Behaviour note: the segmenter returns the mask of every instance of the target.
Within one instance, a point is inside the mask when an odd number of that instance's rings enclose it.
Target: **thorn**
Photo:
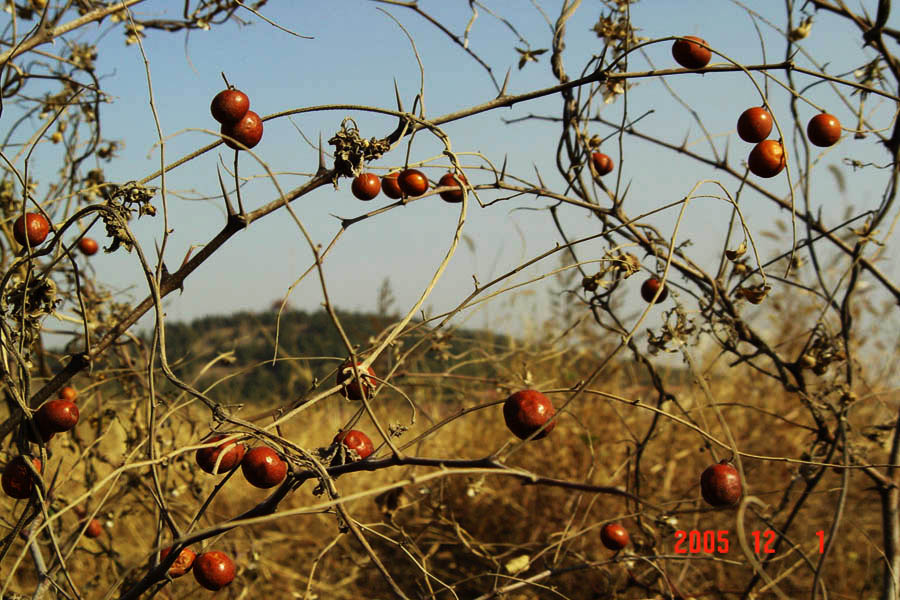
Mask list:
[[[231,217],[235,215],[234,209],[224,185],[219,166],[217,163],[217,173],[221,191],[223,195],[227,213],[228,217]]]
[[[504,180],[507,166],[508,159],[508,155],[505,155],[500,175],[499,180],[500,181]]]
[[[164,261],[163,260],[161,272],[162,276],[162,283],[167,282],[171,278],[171,274],[170,274]],[[183,279],[177,288],[174,288],[179,290],[180,296],[184,291],[183,283]]]
[[[395,95],[397,104],[397,108],[398,112],[405,112],[403,106],[402,100],[400,96],[399,90],[396,79],[395,77],[394,81]]]
[[[538,178],[539,184],[540,182],[541,189],[547,189],[546,186],[542,180],[537,166],[535,163],[534,168],[535,172]]]
[[[629,181],[626,185],[626,187],[621,196],[621,198],[618,202],[618,204],[622,204],[625,200],[630,189],[631,183],[633,182]]]
[[[500,91],[498,94],[497,98],[501,98],[506,95],[506,91],[510,76],[511,68],[508,68],[505,78]]]

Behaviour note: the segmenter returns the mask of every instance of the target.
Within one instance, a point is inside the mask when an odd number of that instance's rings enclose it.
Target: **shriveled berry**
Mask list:
[[[370,438],[363,432],[356,430],[340,431],[333,440],[333,443],[341,443],[349,450],[355,451],[360,459],[364,459],[371,455],[374,450],[374,446]]]

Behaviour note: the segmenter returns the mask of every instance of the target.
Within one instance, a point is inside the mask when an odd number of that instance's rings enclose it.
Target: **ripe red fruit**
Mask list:
[[[358,174],[354,179],[351,186],[351,190],[354,196],[359,199],[365,201],[372,200],[377,196],[381,189],[381,182],[378,176],[370,172]]]
[[[210,108],[213,118],[223,124],[232,124],[241,120],[249,111],[250,103],[248,96],[241,91],[233,88],[221,91],[213,98]]]
[[[245,456],[246,449],[245,445],[233,439],[220,445],[197,450],[195,457],[198,465],[206,472],[212,474],[216,474],[229,471],[241,463]],[[223,435],[216,435],[203,443],[212,443],[224,439],[229,436]],[[215,466],[220,454],[224,452],[218,470],[215,472]]]
[[[77,392],[75,388],[71,386],[63,386],[58,392],[58,397],[65,400],[74,401],[77,396]]]
[[[70,400],[58,399],[46,401],[37,411],[35,416],[40,432],[46,432],[59,433],[67,431],[75,427],[79,419],[79,410],[76,404]]]
[[[26,213],[24,216],[20,216],[14,223],[13,228],[14,239],[22,246],[26,246],[26,235],[31,247],[34,247],[42,243],[46,238],[49,232],[49,224],[45,217],[38,213]]]
[[[738,471],[724,460],[719,463],[707,467],[703,472],[700,479],[701,491],[703,497],[706,502],[714,507],[731,506],[739,502],[742,492],[742,487]]]
[[[438,183],[438,187],[452,186],[459,189],[444,191],[439,194],[442,199],[449,203],[461,203],[464,195],[462,187],[468,184],[467,178],[461,173],[456,174],[449,172],[441,177]]]
[[[99,248],[99,244],[95,239],[88,237],[83,237],[78,241],[78,246],[81,252],[88,256],[95,255]]]
[[[701,38],[694,36],[683,36],[684,39],[680,39],[675,41],[672,47],[672,54],[675,60],[682,66],[689,69],[699,69],[705,67],[710,61],[712,52],[701,44],[707,45],[706,41]]]
[[[167,572],[171,577],[176,578],[182,576],[188,572],[192,567],[196,557],[196,553],[188,547],[184,547],[180,552],[178,556],[170,567]],[[167,547],[160,552],[160,561],[164,561],[173,548]]]
[[[349,360],[347,360],[341,366],[337,374],[336,381],[338,385],[346,384],[339,392],[350,400],[361,400],[369,397],[371,391],[375,389],[376,383],[374,379],[375,373],[371,366],[365,371],[360,371],[360,380],[354,380],[354,372]],[[361,365],[363,361],[358,361],[357,366]]]
[[[628,545],[630,538],[626,529],[620,523],[607,523],[601,530],[601,541],[606,548],[616,551],[623,549]]]
[[[207,589],[214,591],[218,590],[226,586],[232,582],[235,576],[235,566],[232,560],[224,553],[217,551],[210,551],[201,554],[194,559],[193,568],[194,576],[198,584]]]
[[[748,165],[751,172],[760,177],[766,178],[770,178],[775,176],[781,172],[785,166],[784,148],[780,141],[772,140],[763,140],[754,147],[748,158]]]
[[[382,190],[386,196],[392,199],[399,199],[404,195],[398,183],[399,172],[394,172],[386,175],[382,179]]]
[[[248,111],[239,121],[229,124],[223,124],[221,128],[221,133],[242,143],[248,148],[252,148],[256,146],[262,138],[263,132],[263,124],[258,114],[252,111]],[[242,149],[229,139],[225,139],[225,143],[231,148],[237,150]]]
[[[614,170],[614,161],[607,155],[600,152],[593,152],[591,158],[594,168],[598,175],[602,176],[608,174]]]
[[[662,285],[661,281],[655,277],[651,277],[642,284],[641,289],[641,296],[647,303],[651,302],[659,289]],[[668,292],[667,288],[664,285],[662,291],[656,301],[656,303],[661,303],[667,298]]]
[[[90,522],[85,530],[84,535],[89,538],[98,538],[103,532],[103,528],[101,523],[98,519],[94,518]]]
[[[543,394],[535,390],[522,390],[508,397],[503,406],[504,419],[511,432],[521,439],[525,439],[537,431],[555,415],[555,409],[551,401]],[[532,439],[540,439],[548,435],[555,426],[557,421],[553,421]]]
[[[757,143],[766,139],[772,130],[773,124],[772,116],[768,111],[761,107],[751,107],[743,112],[740,116],[737,123],[737,131],[742,140],[752,143]]]
[[[270,488],[276,486],[284,480],[287,470],[287,463],[280,458],[276,452],[267,446],[258,446],[248,451],[241,464],[243,474],[248,483],[259,488]]]
[[[834,116],[826,113],[815,115],[809,122],[807,128],[807,136],[811,143],[817,146],[824,147],[828,147],[833,145],[841,138],[841,125],[838,119]]]
[[[405,195],[409,197],[418,197],[425,193],[428,189],[428,183],[427,179],[423,173],[415,169],[406,169],[399,174],[398,179],[398,185]]]
[[[0,483],[4,492],[10,497],[18,499],[26,499],[30,497],[35,486],[34,476],[26,461],[25,457],[18,455],[8,462],[0,478]],[[41,461],[36,458],[32,458],[32,464],[39,473],[41,470]]]
[[[349,450],[355,451],[361,461],[371,455],[374,450],[374,446],[370,438],[365,434],[357,430],[340,431],[333,440],[333,443],[342,443]]]

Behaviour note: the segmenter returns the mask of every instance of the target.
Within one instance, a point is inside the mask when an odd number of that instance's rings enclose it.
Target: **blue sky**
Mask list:
[[[223,86],[220,71],[251,97],[251,108],[262,115],[313,105],[356,104],[395,109],[394,81],[408,109],[419,86],[419,70],[408,39],[383,10],[395,17],[412,35],[425,68],[425,105],[428,116],[437,117],[493,98],[496,93],[486,72],[455,44],[411,10],[364,0],[306,1],[271,1],[262,12],[284,27],[315,39],[298,39],[244,12],[250,26],[227,25],[188,35],[149,31],[143,43],[150,62],[154,96],[165,135],[167,163],[210,142],[211,135],[190,129],[218,129],[209,112],[209,101]],[[350,227],[325,262],[330,298],[339,309],[373,310],[381,281],[389,276],[401,311],[415,303],[450,244],[460,208],[432,197]],[[186,282],[185,292],[165,300],[168,317],[178,319],[264,308],[283,295],[310,263],[313,255],[293,221],[283,211],[268,216],[234,238]],[[471,291],[473,273],[482,283],[560,242],[547,211],[548,201],[525,197],[480,209],[471,199],[466,230],[476,252],[462,244],[427,304],[434,312],[452,308]],[[79,33],[79,41],[100,40],[99,72],[114,102],[103,107],[103,136],[126,140],[118,158],[105,167],[109,180],[140,180],[160,165],[143,61],[136,45],[125,46],[121,30],[106,23]],[[560,185],[554,162],[559,126],[537,121],[506,125],[502,119],[559,114],[560,97],[552,96],[446,125],[456,152],[481,152],[499,167],[507,156],[509,170],[534,181],[536,168],[547,185]],[[748,64],[762,62],[760,43],[750,18],[738,5],[724,0],[644,0],[632,6],[633,20],[641,36],[698,35],[727,55]],[[740,182],[711,168],[625,136],[623,165],[615,137],[602,148],[615,159],[624,185],[631,185],[626,208],[632,216],[681,198],[701,179],[716,178],[734,194]],[[395,126],[388,118],[336,109],[266,122],[264,138],[256,149],[289,190],[316,169],[317,152],[304,139],[330,138],[345,117],[353,116],[365,137],[382,137]],[[701,116],[717,147],[736,162],[751,149],[733,132],[738,114],[760,100],[745,74],[689,75],[667,77],[672,89]],[[847,157],[884,163],[887,157],[871,135],[860,141],[847,134],[840,145],[824,154],[813,189],[827,222],[835,223],[849,203],[875,207],[885,181],[883,172],[853,171],[840,162]],[[502,24],[482,9],[470,32],[470,48],[492,66],[499,81],[512,68],[508,92],[514,95],[554,84],[546,55],[518,71],[516,48],[524,45]],[[632,117],[653,109],[638,129],[710,152],[691,115],[654,79],[641,79],[629,92],[627,111]],[[166,258],[171,271],[178,267],[188,247],[209,241],[222,226],[224,213],[220,201],[182,199],[171,194],[168,206],[173,231]],[[354,216],[388,203],[383,196],[364,204],[352,197],[347,179],[337,191],[326,187],[292,204],[317,243],[327,245],[340,227],[335,216]],[[834,17],[819,13],[804,45],[835,74],[847,73],[864,61],[858,33]],[[730,212],[721,200],[696,199],[689,210],[678,239],[691,238],[700,264],[715,265]],[[512,330],[540,316],[553,283],[546,281],[516,295],[498,298],[472,318],[472,325],[500,324]],[[218,194],[215,161],[231,166],[232,152],[222,146],[168,175],[169,190],[202,197]],[[588,0],[569,23],[565,61],[569,75],[576,78],[601,44],[590,29],[601,13],[602,3]],[[140,300],[147,293],[136,257],[121,251],[90,259],[102,280]],[[485,6],[509,20],[534,49],[550,46],[550,27],[529,1],[485,2]],[[758,241],[766,247],[775,220],[790,221],[757,193],[744,193],[742,207]],[[425,0],[419,6],[461,35],[470,17],[467,1]],[[291,306],[314,310],[323,302],[318,280],[310,276],[290,295]],[[816,86],[809,95],[849,126],[856,120],[829,86]],[[597,222],[578,209],[565,207],[559,213],[572,237],[594,234]],[[276,198],[271,183],[262,178],[244,189],[246,207],[253,209]],[[412,161],[437,157],[432,164],[446,167],[438,142],[419,134],[411,150]],[[132,223],[147,253],[162,236],[162,217]],[[141,17],[177,15],[179,3],[151,0],[135,8]],[[645,52],[658,68],[673,68],[669,41],[649,46]],[[880,127],[891,126],[890,104],[873,97],[867,104]],[[783,59],[784,44],[761,22],[771,63]],[[36,172],[55,168],[54,148],[45,144],[34,154]],[[371,166],[378,170],[404,164],[406,142]],[[782,2],[752,2],[774,24],[784,22]],[[839,165],[851,193],[838,194],[826,165]],[[622,101],[593,108],[608,120],[618,121],[626,104]],[[786,94],[770,85],[770,100],[788,124]],[[667,235],[673,231],[677,209],[651,219]],[[599,258],[607,244],[597,241],[580,247],[581,259]],[[242,156],[241,175],[260,175],[262,169]],[[559,265],[555,257],[528,271],[532,275],[546,273]],[[768,188],[787,193],[785,178],[768,180]],[[561,2],[541,2],[552,21]],[[632,72],[649,68],[637,54],[631,60]],[[638,277],[622,291],[637,298]],[[881,268],[896,275],[896,264],[891,256]],[[426,169],[434,182],[446,169]],[[478,158],[464,156],[463,164],[484,165]],[[613,130],[598,125],[595,132],[605,137]]]

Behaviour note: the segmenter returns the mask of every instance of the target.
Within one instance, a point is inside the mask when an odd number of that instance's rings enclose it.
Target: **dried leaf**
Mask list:
[[[753,304],[760,304],[765,298],[768,293],[771,289],[771,286],[764,284],[758,284],[760,285],[745,287],[739,287],[734,294],[747,300]]]
[[[746,241],[743,241],[736,250],[725,250],[725,254],[729,261],[735,262],[739,258],[745,254],[747,250],[747,246]]]

